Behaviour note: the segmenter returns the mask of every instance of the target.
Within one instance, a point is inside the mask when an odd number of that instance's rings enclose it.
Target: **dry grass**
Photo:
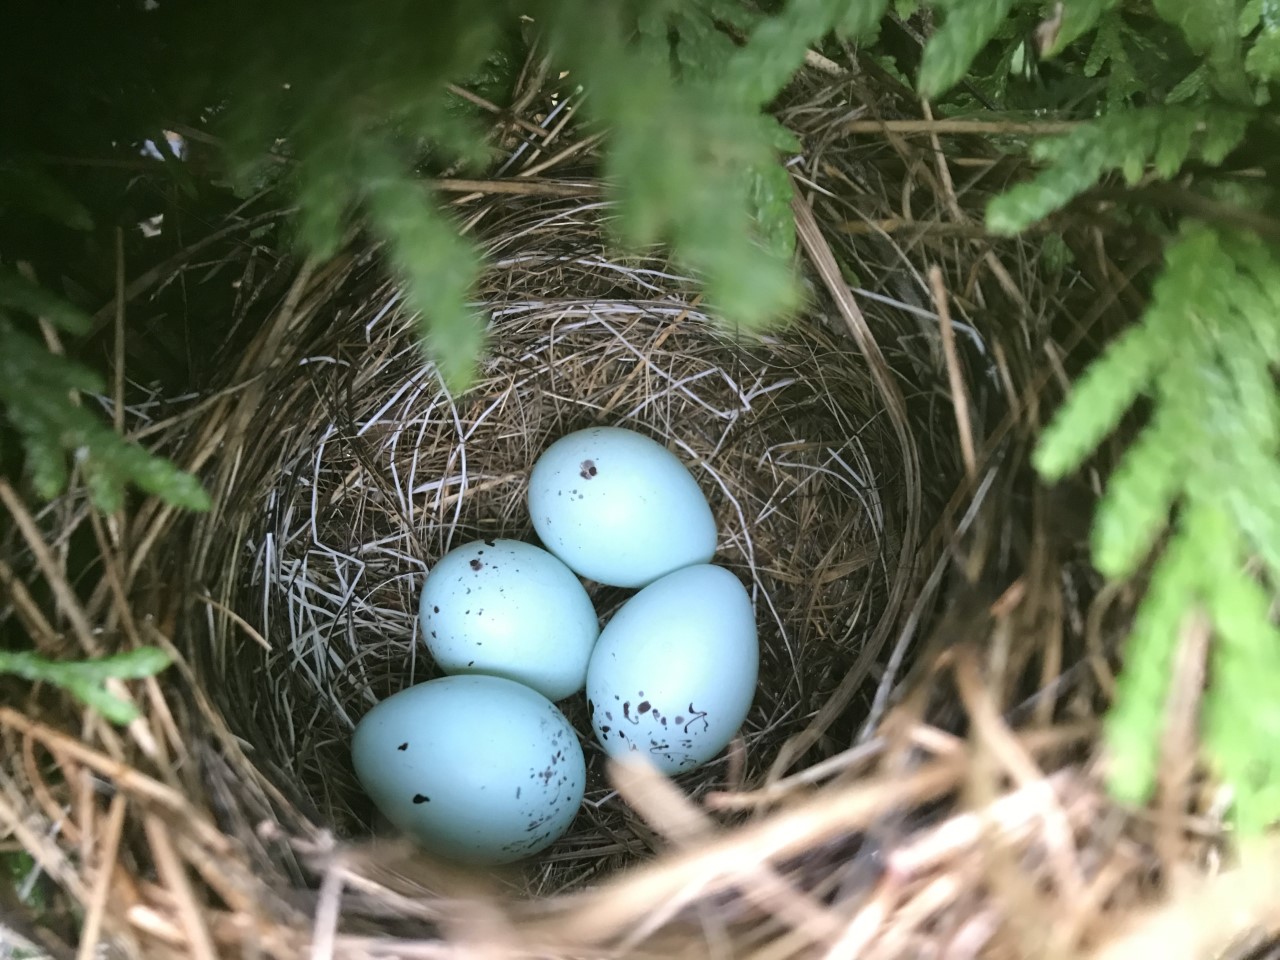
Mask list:
[[[0,842],[35,859],[21,885],[45,891],[38,923],[13,903],[11,927],[51,956],[199,957],[327,958],[586,957],[1072,957],[1101,946],[1121,924],[1129,942],[1227,950],[1241,930],[1275,931],[1268,859],[1195,889],[1248,915],[1169,940],[1170,926],[1196,914],[1147,912],[1164,874],[1221,866],[1219,798],[1190,779],[1155,814],[1118,810],[1099,790],[1096,733],[1131,595],[1096,583],[1081,553],[1091,496],[1088,484],[1045,492],[1027,475],[1027,445],[1068,369],[1140,305],[1131,283],[1155,254],[1138,246],[1120,269],[1093,227],[1072,228],[1074,267],[1047,263],[1034,239],[994,242],[982,234],[980,209],[1010,169],[975,134],[1026,134],[938,121],[872,65],[842,76],[824,59],[778,109],[806,146],[792,166],[810,307],[795,324],[760,341],[728,335],[705,315],[690,284],[655,257],[611,258],[604,240],[608,214],[586,169],[596,142],[521,96],[527,112],[494,128],[512,158],[492,179],[443,183],[494,264],[479,295],[494,322],[493,350],[476,391],[451,398],[429,376],[372,247],[359,239],[332,262],[279,268],[263,281],[230,223],[207,246],[243,268],[244,308],[211,387],[187,398],[148,398],[133,389],[123,419],[133,434],[202,474],[216,501],[208,516],[186,518],[151,500],[113,518],[92,513],[80,488],[38,511],[1,486],[15,523],[0,531],[0,627],[20,630],[51,657],[157,643],[176,656],[173,670],[129,689],[144,718],[118,731],[49,690],[3,685],[12,705],[0,708]],[[720,558],[752,587],[765,646],[759,697],[741,738],[723,760],[675,783],[605,760],[586,737],[593,779],[575,830],[535,863],[491,874],[462,873],[380,833],[354,784],[345,750],[352,726],[372,702],[432,673],[415,635],[416,591],[428,566],[451,546],[478,535],[529,536],[522,486],[531,462],[551,438],[588,423],[628,424],[666,441],[688,461],[712,500],[723,531]],[[71,543],[92,544],[97,560],[75,567]],[[624,594],[596,591],[604,613]]]

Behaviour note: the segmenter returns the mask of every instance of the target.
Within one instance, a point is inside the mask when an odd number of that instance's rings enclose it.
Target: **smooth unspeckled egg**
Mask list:
[[[638,752],[647,756],[663,773],[674,774],[691,770],[714,758],[733,739],[750,710],[757,682],[759,655],[757,631],[751,598],[736,576],[722,567],[705,564],[678,570],[645,587],[621,607],[602,631],[592,656],[587,675],[588,704],[595,737],[612,757]]]
[[[621,587],[641,587],[676,569],[709,561],[716,550],[717,528],[705,495],[681,460],[659,443],[631,430],[598,426],[566,435],[547,447],[531,471],[528,503],[535,530],[545,546],[579,574],[601,583]]]
[[[450,674],[475,673],[505,677],[527,685],[555,702],[583,690],[587,664],[599,632],[598,618],[588,594],[576,575],[550,552],[520,541],[497,539],[468,543],[449,552],[432,568],[424,584],[419,610],[423,641],[443,672]]]
[[[494,865],[513,862],[545,849],[568,830],[580,806],[585,786],[585,763],[577,735],[557,708],[540,694],[514,681],[490,676],[450,676],[412,686],[377,704],[358,723],[352,743],[352,760],[361,786],[388,820],[438,856],[461,863]]]

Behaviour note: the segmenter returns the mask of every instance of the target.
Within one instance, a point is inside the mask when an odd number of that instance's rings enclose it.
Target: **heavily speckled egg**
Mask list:
[[[657,442],[631,430],[598,426],[566,435],[547,447],[531,471],[528,503],[534,527],[543,544],[577,573],[603,584],[622,587],[641,587],[672,571],[711,560],[716,549],[717,531],[712,512],[694,477],[677,456]]]
[[[464,864],[493,865],[513,862],[545,849],[568,830],[580,806],[585,786],[585,762],[577,736],[561,712],[541,694],[513,681],[491,676],[450,676],[411,686],[376,705],[359,721],[352,742],[352,761],[361,786],[389,821],[438,856]]]
[[[595,735],[610,756],[641,752],[666,774],[690,771],[714,758],[732,740],[746,718],[754,697],[759,661],[758,637],[751,598],[736,576],[722,567],[706,564],[680,569],[645,587],[623,605],[604,628],[593,652],[587,675],[588,706]]]
[[[555,556],[535,546],[515,540],[499,539],[473,542],[450,551],[431,569],[424,584],[419,611],[423,641],[443,672],[450,674],[474,673],[506,677],[527,685],[555,702],[578,692],[584,687],[587,664],[599,632],[598,619],[589,596],[577,576]]]

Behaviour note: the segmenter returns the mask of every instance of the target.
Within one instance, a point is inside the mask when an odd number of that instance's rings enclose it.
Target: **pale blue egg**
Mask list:
[[[475,673],[505,677],[523,683],[555,702],[583,690],[588,660],[599,632],[598,618],[589,596],[577,576],[550,552],[517,540],[495,539],[468,543],[445,554],[428,573],[421,596],[419,614],[423,641],[440,668],[447,674]]]
[[[377,704],[358,723],[352,742],[352,762],[362,787],[387,819],[437,856],[461,863],[494,865],[513,862],[540,852],[566,833],[579,809],[585,788],[585,762],[577,736],[561,712],[544,696],[511,680],[486,676],[452,676],[414,685]]]
[[[564,436],[547,448],[531,470],[528,504],[534,527],[543,544],[578,574],[604,584],[622,587],[641,587],[672,571],[711,560],[716,549],[717,529],[710,507],[693,476],[679,458],[656,441],[628,429],[598,426]]]
[[[752,705],[758,676],[759,652],[755,615],[749,595],[735,575],[720,566],[705,564],[679,569],[644,588],[622,606],[601,632],[590,662],[587,679],[588,704],[595,737],[610,755],[616,757],[639,752],[669,775],[692,770],[716,757],[738,733]]]

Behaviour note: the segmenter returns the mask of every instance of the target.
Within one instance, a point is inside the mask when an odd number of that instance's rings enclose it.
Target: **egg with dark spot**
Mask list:
[[[753,700],[758,676],[759,648],[754,609],[749,594],[733,572],[715,565],[701,564],[676,571],[643,588],[618,609],[600,635],[588,669],[587,694],[593,704],[614,700],[622,705],[618,713],[596,710],[589,717],[598,741],[610,755],[617,756],[637,750],[636,742],[647,745],[640,751],[665,773],[672,774],[696,768],[718,756],[745,722]]]
[[[686,464],[668,448],[636,431],[612,427],[595,427],[571,433],[555,441],[542,453],[531,472],[527,504],[541,543],[580,575],[608,586],[641,587],[672,571],[710,561],[716,549],[717,529],[708,501]]]
[[[363,789],[391,823],[438,857],[465,864],[498,865],[536,854],[568,831],[581,805],[587,776],[581,747],[567,720],[547,698],[523,685],[497,676],[446,676],[407,688],[376,705],[359,721],[352,740],[352,762]],[[540,833],[530,842],[528,825],[537,822]],[[413,750],[402,748],[412,738]]]
[[[577,575],[552,554],[533,545],[513,540],[488,540],[469,543],[450,551],[431,568],[424,584],[419,607],[421,631],[427,649],[443,672],[450,674],[472,673],[504,677],[527,685],[555,702],[583,690],[588,660],[599,632],[598,620],[590,598]]]

